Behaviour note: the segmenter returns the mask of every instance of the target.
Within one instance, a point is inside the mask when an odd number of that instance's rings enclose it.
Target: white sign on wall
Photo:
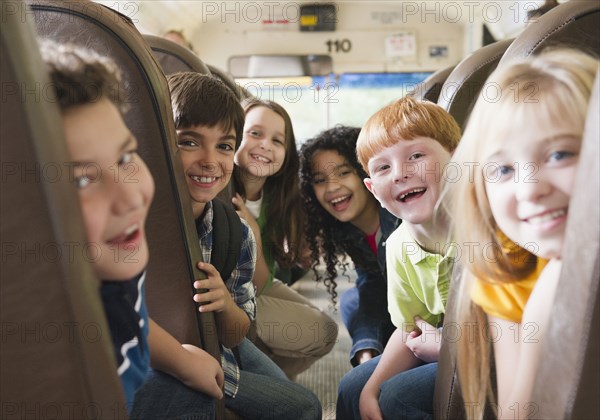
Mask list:
[[[391,58],[397,58],[401,57],[405,58],[416,57],[417,54],[416,37],[415,33],[411,31],[403,31],[390,35],[385,38],[385,47],[386,57]]]

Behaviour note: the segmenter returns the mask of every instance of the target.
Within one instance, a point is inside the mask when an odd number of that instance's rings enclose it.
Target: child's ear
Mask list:
[[[376,192],[371,179],[369,178],[364,178],[364,180],[363,181],[367,189],[378,199]]]
[[[383,204],[379,198],[376,192],[371,179],[369,178],[364,178],[364,180],[363,181],[366,187],[377,200],[383,209],[384,208],[385,208]]]

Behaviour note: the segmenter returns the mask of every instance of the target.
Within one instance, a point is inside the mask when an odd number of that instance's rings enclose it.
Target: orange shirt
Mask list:
[[[474,284],[471,293],[472,300],[483,309],[486,314],[513,322],[520,323],[522,318],[523,311],[538,278],[548,261],[540,258],[538,258],[536,269],[528,278],[516,282],[508,283],[491,283],[477,279]]]

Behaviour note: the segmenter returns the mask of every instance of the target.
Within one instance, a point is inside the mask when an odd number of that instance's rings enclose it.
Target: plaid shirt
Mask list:
[[[242,219],[242,242],[240,254],[236,268],[233,270],[229,279],[223,279],[234,301],[248,316],[253,321],[256,313],[255,287],[252,282],[256,261],[256,240],[246,221]],[[226,395],[233,398],[237,394],[240,372],[237,362],[231,349],[222,346],[222,363],[225,379],[225,391]],[[198,233],[204,261],[211,261],[213,241],[212,230],[213,214],[212,201],[206,204],[202,223],[197,224]]]

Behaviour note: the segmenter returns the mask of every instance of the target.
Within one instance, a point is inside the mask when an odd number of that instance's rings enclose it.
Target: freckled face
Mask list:
[[[435,207],[441,192],[441,184],[443,168],[449,162],[451,155],[440,143],[430,138],[418,137],[411,140],[402,140],[394,145],[383,150],[370,159],[368,165],[370,178],[365,179],[365,184],[385,208],[397,217],[413,224],[421,224],[429,222],[433,219]]]

